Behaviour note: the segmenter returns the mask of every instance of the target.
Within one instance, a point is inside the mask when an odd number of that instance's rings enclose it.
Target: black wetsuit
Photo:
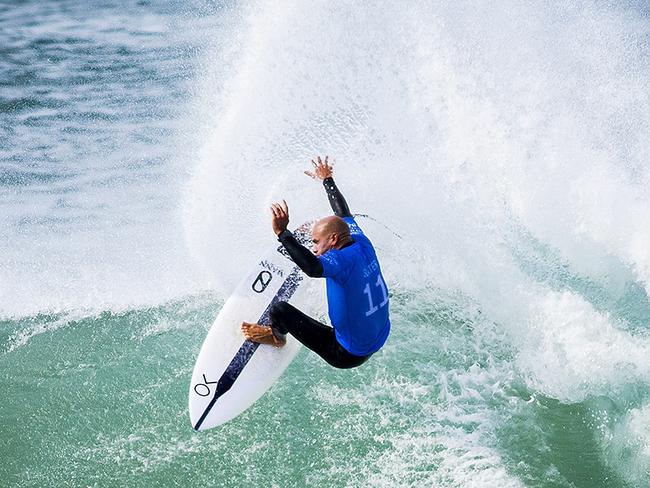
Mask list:
[[[358,356],[353,354],[348,351],[337,341],[334,329],[313,319],[286,302],[277,302],[270,312],[271,325],[274,333],[277,337],[281,337],[289,333],[335,368],[353,368],[362,364],[372,355]],[[299,243],[289,230],[285,230],[277,237],[296,264],[310,277],[323,277],[323,266],[320,260],[308,249]],[[336,215],[342,218],[352,216],[345,200],[331,177],[323,181],[331,207]]]

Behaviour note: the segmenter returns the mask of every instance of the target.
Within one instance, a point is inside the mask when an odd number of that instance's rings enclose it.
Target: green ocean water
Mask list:
[[[469,2],[265,2],[0,1],[0,440],[0,486],[33,487],[269,486],[497,488],[650,488],[650,289],[648,165],[650,24],[645,3],[599,1],[480,4]],[[330,154],[338,183],[352,210],[376,216],[383,234],[372,235],[390,291],[392,331],[386,346],[358,369],[338,371],[304,348],[276,384],[245,413],[221,427],[195,433],[187,412],[189,382],[198,351],[223,302],[261,251],[275,244],[268,221],[268,203],[287,198],[293,223],[329,213],[326,195],[302,174],[315,154]]]
[[[209,295],[189,298],[158,307],[70,319],[63,316],[39,316],[20,321],[2,321],[2,342],[10,345],[0,359],[4,394],[1,410],[5,448],[0,476],[10,486],[397,486],[470,486],[478,476],[486,486],[629,486],[606,465],[596,431],[607,426],[606,416],[612,415],[611,403],[594,400],[568,405],[536,395],[526,387],[511,366],[513,352],[492,326],[461,316],[441,303],[414,311],[411,304],[420,297],[393,295],[394,332],[388,345],[363,368],[341,372],[328,367],[314,354],[303,350],[274,387],[246,413],[222,427],[200,433],[192,431],[186,409],[188,385],[195,355],[221,302]]]

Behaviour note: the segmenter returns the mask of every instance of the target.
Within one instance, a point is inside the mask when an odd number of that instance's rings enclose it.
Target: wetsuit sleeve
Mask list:
[[[300,268],[306,274],[311,277],[323,277],[323,267],[319,259],[308,249],[297,241],[297,240],[290,231],[286,230],[279,234],[278,239],[282,244],[292,259]]]
[[[323,184],[325,188],[330,204],[335,215],[342,218],[351,217],[352,215],[344,198],[337,187],[332,177],[328,177],[323,180]]]

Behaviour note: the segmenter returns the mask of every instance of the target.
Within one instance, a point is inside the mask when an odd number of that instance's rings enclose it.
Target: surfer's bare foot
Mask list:
[[[257,324],[243,322],[241,328],[242,331],[246,339],[256,343],[272,345],[276,347],[283,347],[286,343],[286,339],[280,339],[275,336],[270,326],[264,326]]]

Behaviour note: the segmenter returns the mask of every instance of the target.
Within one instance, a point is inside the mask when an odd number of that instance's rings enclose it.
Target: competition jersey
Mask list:
[[[323,268],[323,275],[326,279],[329,317],[334,328],[337,340],[346,350],[355,355],[364,356],[375,352],[381,348],[387,339],[390,330],[388,290],[382,275],[375,251],[370,241],[363,233],[352,216],[343,218],[349,226],[354,243],[342,249],[332,249],[319,257]]]

